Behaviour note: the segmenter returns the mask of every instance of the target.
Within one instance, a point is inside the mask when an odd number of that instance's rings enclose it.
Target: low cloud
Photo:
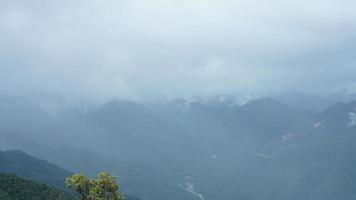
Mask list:
[[[0,93],[21,94],[40,92],[61,94],[65,96],[90,98],[100,100],[116,97],[134,98],[163,97],[202,94],[245,92],[264,92],[290,90],[302,90],[312,92],[327,92],[331,90],[345,89],[355,91],[356,60],[354,56],[356,40],[355,34],[356,24],[355,2],[348,0],[306,1],[286,0],[243,1],[219,0],[169,1],[158,0],[148,1],[140,0],[68,1],[49,1],[37,0],[29,2],[4,0],[0,2]]]

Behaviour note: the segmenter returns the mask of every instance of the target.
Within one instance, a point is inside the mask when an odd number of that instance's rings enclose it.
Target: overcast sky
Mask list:
[[[326,92],[334,90],[345,89],[356,93],[356,0],[151,0],[30,0],[0,0],[0,93],[20,94],[41,93],[54,93],[71,97],[93,98],[99,100],[116,97],[140,98],[186,96],[197,94],[213,94],[245,92],[271,92],[289,90],[300,90],[310,92]]]

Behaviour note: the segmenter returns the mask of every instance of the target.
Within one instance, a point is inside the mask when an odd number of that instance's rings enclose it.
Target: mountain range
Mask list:
[[[354,157],[356,150],[356,101],[336,103],[326,108],[304,109],[273,98],[263,98],[251,100],[244,104],[195,102],[179,99],[163,103],[142,103],[127,101],[113,100],[103,105],[84,111],[73,105],[54,114],[48,113],[29,100],[19,98],[15,106],[9,101],[0,102],[0,119],[4,119],[0,125],[0,149],[19,149],[55,164],[61,168],[74,172],[82,172],[93,175],[100,171],[108,171],[118,175],[123,191],[136,195],[146,200],[170,199],[175,200],[224,200],[237,199],[254,200],[313,199],[329,200],[340,199],[356,199],[356,161]]]

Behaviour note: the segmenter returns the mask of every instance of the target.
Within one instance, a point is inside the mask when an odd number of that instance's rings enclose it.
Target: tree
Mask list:
[[[81,200],[123,200],[124,198],[122,193],[118,192],[119,186],[116,180],[118,178],[106,172],[101,172],[95,179],[91,179],[82,174],[76,174],[71,176],[66,179],[67,186],[75,190],[79,195]]]

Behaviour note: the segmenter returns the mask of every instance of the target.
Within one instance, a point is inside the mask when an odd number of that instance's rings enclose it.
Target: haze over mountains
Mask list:
[[[0,182],[0,199],[21,200],[44,198],[43,193],[64,195],[62,181],[68,174],[80,172],[92,177],[103,171],[119,176],[120,190],[126,194],[127,199],[162,200],[356,200],[356,194],[356,34],[356,1],[352,0],[171,0],[63,0],[57,1],[35,0],[30,1],[0,0]],[[18,183],[21,187],[13,189],[13,183]]]
[[[106,170],[118,175],[123,192],[136,195],[143,199],[151,200],[168,199],[215,200],[243,199],[247,200],[306,199],[315,199],[332,200],[339,198],[346,200],[356,198],[356,162],[355,158],[356,126],[356,101],[350,101],[353,96],[342,96],[338,99],[317,96],[316,102],[323,98],[327,103],[311,109],[306,100],[300,101],[295,105],[286,98],[270,97],[258,98],[242,103],[235,96],[225,95],[192,101],[181,99],[164,102],[139,103],[131,101],[113,100],[99,106],[82,107],[74,106],[66,106],[51,113],[35,100],[22,97],[2,97],[0,103],[0,149],[20,149],[31,155],[48,161],[71,172],[82,172],[93,175],[101,171]],[[309,95],[304,99],[309,99],[316,96]]]

